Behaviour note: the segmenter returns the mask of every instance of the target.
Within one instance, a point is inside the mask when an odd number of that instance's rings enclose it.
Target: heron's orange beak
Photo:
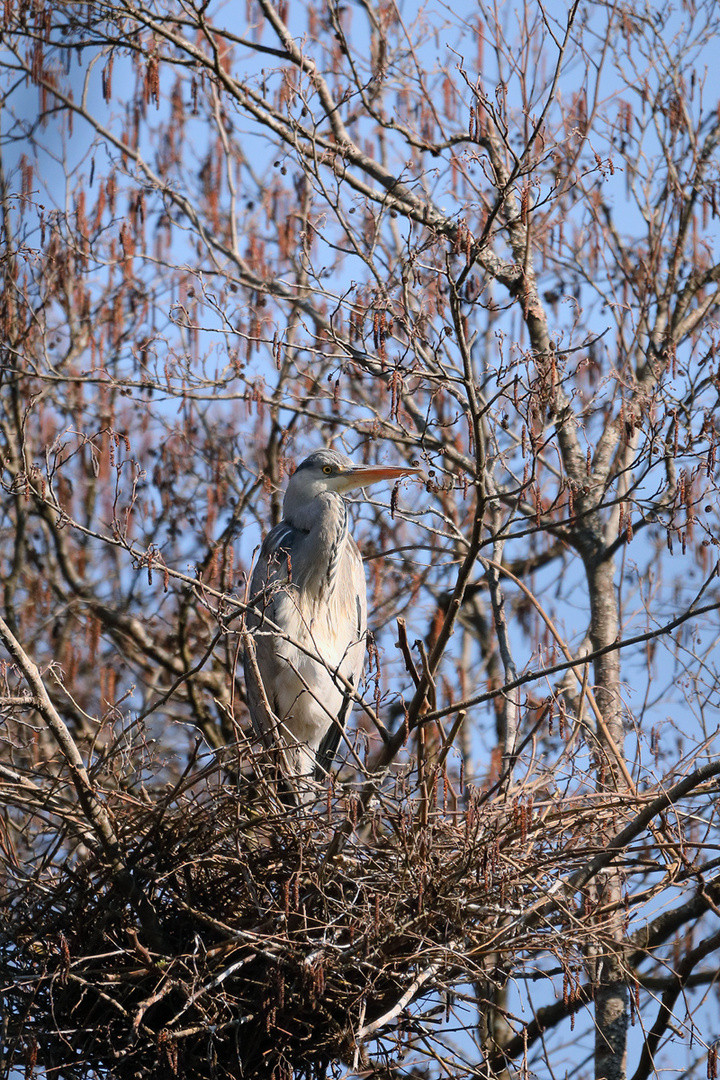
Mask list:
[[[364,465],[354,465],[343,474],[342,490],[348,491],[369,486],[381,481],[395,480],[406,475],[422,473],[422,469],[417,467],[405,466],[400,467]]]

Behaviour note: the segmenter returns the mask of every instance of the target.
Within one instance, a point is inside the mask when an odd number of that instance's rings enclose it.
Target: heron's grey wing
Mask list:
[[[255,672],[251,670],[250,659],[246,650],[244,657],[243,664],[248,709],[255,732],[261,736],[266,749],[271,749],[273,745],[272,730],[272,721],[268,713],[266,704],[262,696]],[[260,663],[257,663],[257,672],[265,690],[265,698],[270,709],[274,712],[274,703],[272,697],[268,694]],[[256,653],[255,660],[259,660]]]
[[[288,557],[291,565],[296,530],[286,522],[281,522],[270,531],[262,545],[251,581],[250,598],[250,609],[247,614],[247,625],[254,638],[257,665],[269,705],[273,712],[277,711],[274,689],[281,672],[281,665],[277,657],[270,624],[276,624],[278,614],[274,598],[279,587],[288,580]],[[267,712],[260,697],[256,682],[249,670],[247,654],[244,659],[244,669],[249,711],[254,728],[263,738],[267,747],[272,746],[272,737],[266,729]],[[263,623],[267,623],[267,633],[262,633]]]
[[[342,598],[349,617],[349,625],[356,634],[359,645],[351,649],[346,663],[340,665],[340,671],[357,691],[364,667],[367,621],[366,583],[362,559],[354,541],[348,536],[348,549],[346,557],[347,574],[343,574],[341,567],[341,577],[348,580],[347,594]],[[349,694],[345,694],[337,718],[332,722],[317,751],[316,762],[315,779],[319,780],[326,776],[332,764],[352,707],[353,700]]]
[[[267,611],[272,602],[272,585],[288,581],[288,558],[291,566],[293,550],[298,541],[298,531],[286,521],[282,521],[272,529],[263,542],[251,580],[250,603],[257,612]]]

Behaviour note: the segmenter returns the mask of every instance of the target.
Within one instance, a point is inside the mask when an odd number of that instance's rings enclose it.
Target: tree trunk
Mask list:
[[[623,915],[621,906],[622,882],[619,871],[611,868],[595,882],[593,891],[598,910],[609,909],[611,913],[606,920],[600,913],[597,922],[597,936],[592,948],[590,979],[594,987],[595,1007],[595,1080],[624,1080],[627,1068],[628,994],[622,961]],[[597,730],[596,768],[598,795],[605,791],[610,795],[627,790],[621,693],[619,652],[608,652],[594,661],[595,696],[605,725]],[[599,650],[615,641],[619,632],[619,617],[613,562],[602,550],[586,562],[591,608],[590,638],[593,651]],[[602,833],[598,843],[606,844],[608,836],[618,832],[621,823],[615,813],[608,819],[602,814]]]

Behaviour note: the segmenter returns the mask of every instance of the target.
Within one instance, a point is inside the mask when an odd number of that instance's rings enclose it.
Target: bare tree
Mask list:
[[[715,4],[537,6],[405,9],[396,3],[248,3],[242,12],[211,3],[20,2],[2,11],[2,544],[0,821],[4,925],[2,929],[3,1075],[325,1077],[657,1076],[716,1076],[718,907],[718,521],[719,97],[713,54]],[[292,809],[279,797],[248,726],[241,666],[245,607],[257,544],[280,515],[284,479],[307,451],[328,443],[364,462],[421,463],[427,478],[357,504],[352,513],[368,576],[369,628],[366,672],[336,774],[311,804]]]

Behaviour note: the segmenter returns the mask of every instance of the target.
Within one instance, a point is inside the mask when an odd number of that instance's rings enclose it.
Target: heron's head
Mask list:
[[[354,464],[346,455],[330,449],[314,451],[299,465],[289,481],[284,502],[284,517],[291,518],[294,512],[307,505],[315,498],[325,493],[343,494],[385,480],[394,480],[405,475],[422,472],[417,468],[407,466],[395,467]]]

